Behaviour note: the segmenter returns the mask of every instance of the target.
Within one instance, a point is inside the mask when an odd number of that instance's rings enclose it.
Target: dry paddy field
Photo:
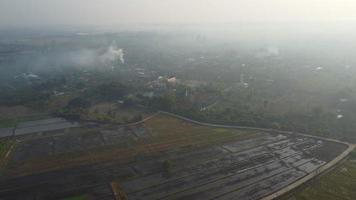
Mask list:
[[[305,176],[328,162],[347,148],[342,144],[295,135],[285,135],[277,133],[252,130],[225,128],[216,128],[199,125],[163,114],[159,114],[143,123],[123,126],[121,125],[88,123],[72,124],[61,129],[48,129],[47,124],[33,122],[30,129],[39,131],[30,131],[25,135],[26,125],[20,134],[11,137],[14,147],[1,170],[0,185],[0,199],[97,199],[101,200],[118,198],[141,199],[258,199],[278,190],[291,183]],[[55,121],[50,123],[51,127],[58,127]],[[33,128],[37,126],[45,126],[40,128]]]

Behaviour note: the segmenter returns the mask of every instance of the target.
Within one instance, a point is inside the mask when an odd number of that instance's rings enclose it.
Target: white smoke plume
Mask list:
[[[100,55],[100,58],[103,63],[112,63],[117,61],[118,59],[123,65],[125,62],[124,57],[124,53],[123,49],[117,47],[116,45],[112,44],[112,45],[108,47],[108,48],[104,54]]]
[[[34,69],[38,71],[45,70],[50,70],[50,68],[57,66],[57,67],[66,66],[70,67],[91,68],[97,68],[104,69],[108,68],[110,69],[120,64],[125,64],[124,54],[124,50],[113,43],[109,46],[101,48],[93,49],[89,49],[87,48],[64,52],[63,51],[57,52],[52,52],[44,56],[40,56],[31,60]]]

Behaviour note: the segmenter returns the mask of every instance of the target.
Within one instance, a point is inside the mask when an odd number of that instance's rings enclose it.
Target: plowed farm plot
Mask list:
[[[258,199],[278,190],[310,173],[331,160],[335,156],[339,154],[348,147],[338,143],[292,134],[282,134],[269,131],[211,127],[200,125],[163,114],[159,114],[144,122],[132,125],[96,124],[89,124],[81,123],[79,127],[74,127],[67,130],[37,133],[15,137],[15,147],[1,172],[0,185],[0,199],[68,199],[79,196],[85,199],[114,199],[117,193],[131,199]],[[333,153],[327,153],[332,149]]]

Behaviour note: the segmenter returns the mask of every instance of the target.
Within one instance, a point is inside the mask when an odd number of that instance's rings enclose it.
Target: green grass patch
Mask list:
[[[311,185],[299,192],[294,196],[296,200],[356,200],[356,162],[349,160],[340,166]]]
[[[4,142],[0,142],[0,156],[2,154],[5,149],[5,143]]]
[[[34,121],[48,118],[50,116],[46,115],[35,115],[37,116],[32,116],[22,117],[7,119],[0,119],[0,128],[10,128],[14,127],[19,123],[21,122]]]
[[[7,157],[6,155],[10,149],[12,144],[12,141],[7,139],[0,139],[0,177],[3,173],[3,169],[4,170],[7,164],[8,159],[8,155]]]
[[[4,120],[0,120],[0,128],[10,128],[16,126],[17,122],[17,120],[15,119],[2,119]]]
[[[222,138],[240,139],[246,139],[256,137],[259,135],[256,131],[248,130],[235,129],[219,128],[214,128],[206,126],[199,125],[185,121],[180,119],[165,115],[159,115],[145,122],[145,127],[148,129],[151,136],[148,140],[152,143],[164,142],[166,141],[183,139],[189,141],[202,142],[206,141],[212,144],[215,142],[213,141],[220,142]]]

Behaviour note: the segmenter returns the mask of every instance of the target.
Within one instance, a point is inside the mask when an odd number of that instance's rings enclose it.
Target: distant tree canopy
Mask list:
[[[8,91],[10,90],[4,90],[0,91],[0,104],[3,105],[13,106],[16,105],[21,105],[28,104],[39,101],[45,101],[49,96],[47,93],[43,92],[30,88],[22,88],[14,90]]]
[[[125,97],[124,100],[123,107],[126,107],[127,108],[132,106],[135,105],[135,100],[134,99],[129,97]]]
[[[175,95],[171,94],[164,94],[164,95],[157,97],[152,98],[150,101],[151,108],[152,107],[160,110],[164,110],[169,111],[173,109],[175,107],[176,103],[176,99]]]
[[[70,120],[78,120],[80,119],[82,114],[86,112],[86,109],[90,107],[91,106],[91,102],[82,97],[78,97],[69,101],[67,105],[63,108],[58,110],[53,114],[66,118]]]
[[[96,87],[91,91],[90,95],[95,97],[96,98],[104,100],[116,100],[122,98],[128,93],[129,89],[124,85],[120,83],[114,82],[108,82],[110,83],[105,83],[101,84]]]
[[[75,108],[84,109],[90,107],[91,103],[91,102],[81,97],[76,97],[78,98],[75,98],[69,101],[66,107],[69,109],[77,109]]]

